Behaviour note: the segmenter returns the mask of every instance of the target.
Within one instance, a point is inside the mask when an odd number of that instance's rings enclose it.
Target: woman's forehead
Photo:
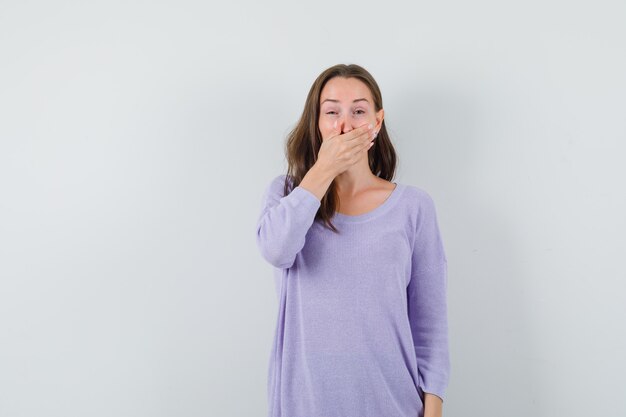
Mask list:
[[[365,101],[360,101],[364,99],[371,103],[371,94],[366,84],[355,78],[350,78],[336,77],[328,81],[321,92],[320,101],[322,103],[326,101],[335,102],[346,102],[351,103],[355,101],[358,101],[365,103]]]

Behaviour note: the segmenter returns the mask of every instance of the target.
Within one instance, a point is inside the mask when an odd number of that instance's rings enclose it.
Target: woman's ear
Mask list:
[[[384,109],[381,108],[377,113],[376,111],[376,124],[375,131],[378,132],[379,132],[382,127],[382,123],[384,118]]]

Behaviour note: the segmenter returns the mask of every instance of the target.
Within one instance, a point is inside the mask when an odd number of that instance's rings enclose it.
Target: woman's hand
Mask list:
[[[318,153],[318,157],[316,164],[323,170],[331,173],[335,177],[343,172],[365,155],[369,149],[373,144],[374,133],[373,132],[373,124],[361,126],[344,134],[337,134],[331,137],[324,139]]]
[[[429,393],[425,393],[424,404],[424,417],[442,417],[442,400],[439,396]]]

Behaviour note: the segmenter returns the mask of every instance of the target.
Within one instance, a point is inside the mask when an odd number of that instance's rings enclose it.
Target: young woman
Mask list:
[[[442,415],[442,405],[450,374],[446,293],[447,289],[447,261],[438,226],[434,202],[426,191],[415,186],[391,181],[395,174],[396,154],[385,127],[381,91],[370,73],[358,65],[336,65],[322,72],[310,89],[300,121],[289,135],[286,145],[288,172],[275,177],[265,191],[256,232],[257,243],[261,254],[274,268],[279,308],[268,372],[269,417],[437,417]]]

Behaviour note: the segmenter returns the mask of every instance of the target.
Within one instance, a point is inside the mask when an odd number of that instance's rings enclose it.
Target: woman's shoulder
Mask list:
[[[402,195],[402,210],[407,216],[407,220],[406,227],[413,239],[418,230],[423,230],[425,234],[433,230],[430,225],[437,225],[437,215],[435,202],[430,192],[423,187],[411,184],[403,184],[404,188]]]
[[[272,184],[278,184],[283,185],[287,179],[288,182],[289,180],[289,185],[293,185],[293,181],[292,177],[284,173],[280,173],[275,175],[272,180]]]
[[[433,204],[434,201],[430,193],[423,187],[407,183],[400,183],[403,188],[404,188],[403,195],[406,200],[415,204],[421,205],[422,204]]]
[[[269,182],[266,188],[266,194],[272,195],[280,197],[285,195],[285,183],[287,180],[288,186],[288,192],[293,189],[293,181],[291,177],[286,174],[282,173],[273,176]]]
[[[408,184],[402,184],[404,189],[402,193],[402,198],[404,209],[410,213],[414,221],[424,220],[429,218],[436,217],[436,207],[434,199],[428,190],[421,186],[406,183]]]

